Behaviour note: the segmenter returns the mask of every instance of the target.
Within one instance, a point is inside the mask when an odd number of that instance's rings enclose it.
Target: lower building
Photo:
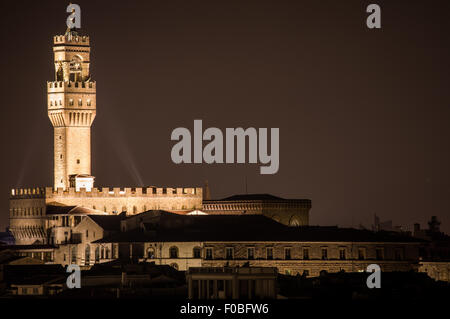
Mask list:
[[[113,246],[120,259],[131,259],[169,265],[180,270],[187,270],[192,267],[276,267],[280,273],[295,275],[318,276],[321,271],[334,272],[344,271],[349,272],[365,271],[368,265],[375,263],[379,265],[383,271],[418,271],[419,249],[422,241],[400,233],[380,232],[332,227],[307,226],[299,227],[288,227],[262,215],[235,216],[229,215],[210,216],[194,215],[179,215],[161,211],[150,211],[121,220],[121,231],[110,236],[92,242],[91,246],[95,249],[108,244]]]
[[[277,270],[273,267],[244,267],[240,268],[226,267],[198,267],[200,268],[191,267],[186,274],[186,279],[188,283],[188,299],[275,299],[277,295],[277,289],[276,285],[277,277]]]

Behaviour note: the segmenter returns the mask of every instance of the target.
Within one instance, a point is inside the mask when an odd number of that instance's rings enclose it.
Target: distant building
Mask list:
[[[276,221],[289,226],[304,226],[309,224],[309,212],[311,208],[311,200],[307,199],[285,199],[268,194],[247,194],[243,195],[236,195],[219,200],[203,200],[203,211],[208,214],[213,215],[263,215],[273,219]]]
[[[229,267],[248,265],[252,267],[276,267],[280,273],[295,275],[318,276],[323,269],[329,272],[345,271],[350,272],[364,271],[369,264],[378,263],[383,271],[402,271],[417,270],[418,266],[419,249],[422,241],[402,234],[330,227],[309,226],[297,227],[289,227],[278,223],[269,218],[259,215],[198,215],[190,216],[173,214],[162,211],[151,211],[130,217],[121,221],[121,231],[112,236],[97,240],[90,244],[93,249],[101,245],[111,244],[119,259],[137,260],[169,265],[180,270],[187,270],[191,267]]]

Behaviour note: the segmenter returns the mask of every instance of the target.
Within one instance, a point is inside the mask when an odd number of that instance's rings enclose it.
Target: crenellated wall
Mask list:
[[[12,189],[10,196],[10,226],[18,244],[30,244],[38,240],[42,242],[46,241],[45,218],[46,204],[56,204],[71,206],[80,206],[106,212],[111,214],[126,211],[128,215],[138,214],[148,210],[157,209],[174,211],[200,209],[202,208],[202,188],[160,188],[156,187],[136,188],[94,188],[89,192],[82,188],[79,192],[74,188],[63,189],[59,188],[55,190],[51,187],[44,188],[28,188]]]

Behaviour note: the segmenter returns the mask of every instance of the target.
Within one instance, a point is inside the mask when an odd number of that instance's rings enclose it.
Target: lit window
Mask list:
[[[69,106],[73,106],[74,104],[74,103],[73,99],[69,99]]]
[[[91,106],[91,101],[89,98],[87,101],[87,106]]]
[[[82,106],[82,99],[79,99],[78,102],[78,106]]]

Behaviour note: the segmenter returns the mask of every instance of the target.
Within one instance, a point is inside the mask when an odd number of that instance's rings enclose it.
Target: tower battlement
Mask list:
[[[96,93],[96,81],[80,81],[76,82],[70,81],[47,81],[47,87],[48,93]]]
[[[151,197],[202,197],[202,187],[180,188],[174,188],[166,187],[162,188],[156,187],[148,187],[124,188],[116,187],[112,188],[108,187],[96,188],[92,188],[91,191],[86,191],[83,187],[78,191],[73,187],[71,187],[64,189],[60,187],[56,189],[49,187],[43,188],[19,188],[11,189],[10,199],[33,198],[71,197]]]
[[[81,36],[75,35],[77,36],[67,34],[65,35],[60,35],[54,36],[54,44],[57,45],[65,44],[80,45],[85,45],[89,46],[89,36]]]

